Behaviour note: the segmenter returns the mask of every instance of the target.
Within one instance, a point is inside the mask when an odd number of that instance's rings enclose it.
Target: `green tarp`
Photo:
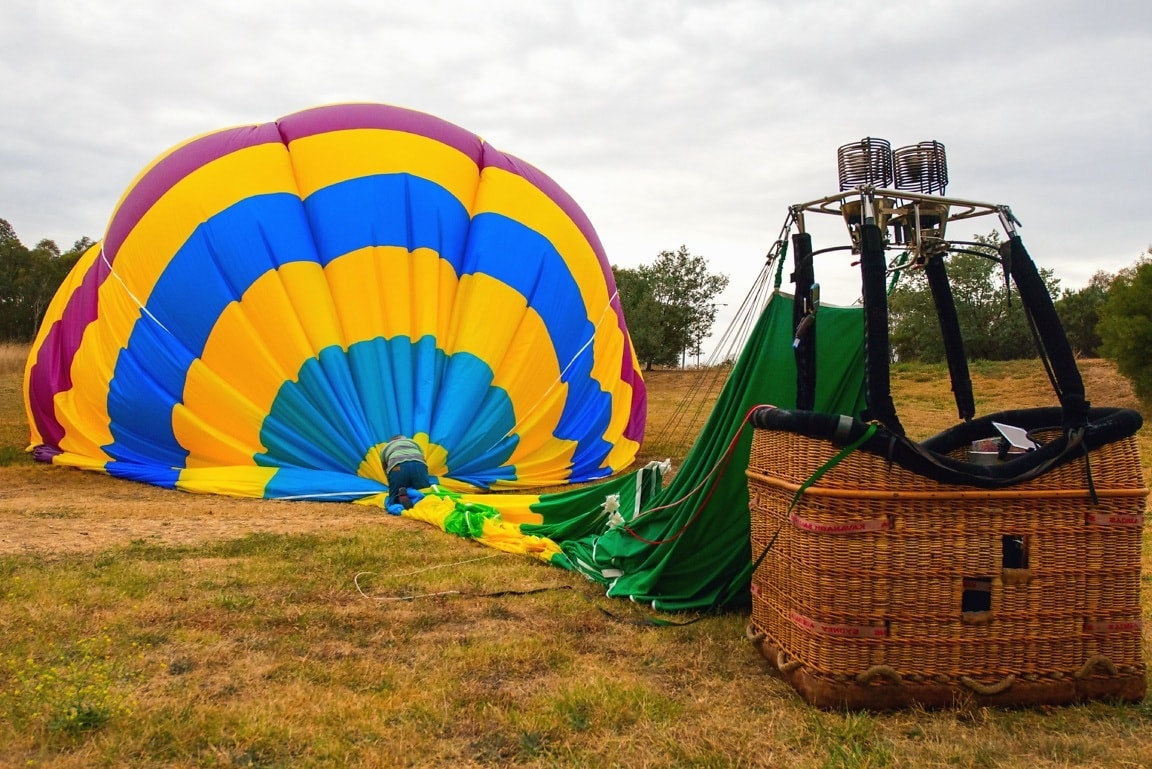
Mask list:
[[[540,497],[532,509],[542,515],[545,523],[520,525],[523,533],[546,537],[560,543],[564,557],[555,561],[607,586],[607,595],[645,602],[662,611],[704,610],[748,603],[751,562],[749,502],[745,473],[753,434],[745,419],[754,406],[795,407],[796,390],[791,297],[776,292],[767,304],[696,442],[669,485],[659,489],[660,471],[649,468],[602,484]],[[817,354],[816,411],[858,416],[863,409],[863,310],[825,306],[817,312]]]

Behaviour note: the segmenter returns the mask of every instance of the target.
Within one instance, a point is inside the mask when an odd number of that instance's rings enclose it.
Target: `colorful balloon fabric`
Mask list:
[[[373,498],[385,488],[379,448],[397,433],[412,436],[425,450],[431,473],[450,489],[526,488],[604,478],[631,464],[644,434],[645,388],[602,245],[579,206],[549,176],[460,128],[430,115],[384,105],[344,104],[305,110],[272,123],[226,129],[193,139],[163,154],[139,175],[118,204],[103,240],[85,254],[55,296],[33,348],[25,375],[26,406],[37,458],[167,487],[251,497],[349,500]]]

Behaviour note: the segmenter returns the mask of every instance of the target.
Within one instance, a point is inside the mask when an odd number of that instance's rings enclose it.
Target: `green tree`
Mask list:
[[[6,220],[0,219],[0,341],[18,341],[23,339],[18,333],[24,305],[19,286],[20,278],[24,273],[30,260],[30,252],[20,241],[10,223]]]
[[[646,369],[656,365],[676,366],[687,355],[700,356],[702,341],[710,334],[717,312],[716,298],[728,286],[729,278],[723,274],[711,274],[704,256],[691,254],[684,244],[676,251],[662,251],[652,264],[633,268],[613,267],[617,287],[637,356]]]
[[[1010,360],[1037,356],[1037,351],[1018,293],[1009,290],[998,256],[999,233],[993,232],[986,236],[976,236],[977,245],[966,251],[947,256],[947,269],[966,354],[970,360]],[[908,272],[889,296],[890,318],[890,342],[893,354],[900,360],[944,361],[945,353],[935,304],[925,274],[918,270]],[[1040,274],[1054,299],[1060,283],[1049,269],[1040,269]]]
[[[1087,286],[1077,291],[1065,289],[1056,303],[1055,307],[1073,350],[1079,355],[1086,357],[1099,357],[1101,341],[1097,328],[1101,310],[1107,299],[1114,276],[1104,271],[1099,271],[1092,276]]]
[[[662,308],[655,298],[653,284],[649,277],[648,268],[622,268],[613,266],[613,270],[617,287],[634,348],[638,358],[649,369],[655,360],[660,359],[659,351],[664,348],[663,340],[664,328],[662,321]]]
[[[1130,380],[1137,395],[1146,402],[1152,402],[1152,357],[1148,354],[1152,346],[1152,246],[1133,265],[1120,271],[1112,281],[1107,299],[1101,308],[1098,329],[1101,341],[1101,352],[1103,356],[1115,362],[1120,373]]]
[[[62,253],[54,241],[43,239],[32,249],[25,248],[8,221],[0,219],[0,340],[27,342],[34,338],[49,303],[62,282],[81,255],[93,243],[87,237],[78,240],[68,252]]]

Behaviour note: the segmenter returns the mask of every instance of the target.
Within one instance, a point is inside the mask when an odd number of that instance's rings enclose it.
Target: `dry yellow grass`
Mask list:
[[[967,706],[944,712],[842,713],[814,711],[773,674],[744,637],[744,613],[710,616],[688,626],[661,628],[612,620],[647,618],[647,608],[604,598],[598,587],[569,572],[480,547],[409,520],[393,518],[353,505],[267,502],[194,496],[31,463],[23,454],[0,470],[0,540],[10,542],[0,566],[0,766],[117,766],[934,767],[1152,767],[1152,703],[1121,705],[1106,703],[1012,711]],[[912,434],[933,433],[956,420],[943,367],[902,366],[893,371],[896,402]],[[1017,363],[974,367],[981,412],[1053,402],[1040,368]],[[0,433],[7,448],[22,448],[28,434],[19,400],[21,366],[0,377]],[[1123,381],[1107,363],[1082,363],[1092,401],[1108,405],[1136,405]],[[659,372],[648,380],[656,419],[675,413],[690,373]],[[1145,625],[1152,626],[1152,604],[1144,596]],[[1152,572],[1152,548],[1145,546],[1145,574]],[[1148,427],[1140,434],[1145,457],[1149,456]],[[486,596],[503,590],[543,592]]]
[[[8,378],[14,374],[22,374],[29,350],[27,345],[8,343],[0,343],[0,377]]]
[[[29,350],[28,346],[8,343],[0,343],[0,464],[10,461],[26,447],[29,434],[22,399],[22,385],[24,366]]]

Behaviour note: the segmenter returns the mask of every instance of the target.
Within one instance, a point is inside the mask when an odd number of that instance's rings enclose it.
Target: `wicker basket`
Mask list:
[[[749,637],[807,701],[818,706],[881,709],[912,705],[949,706],[967,698],[998,705],[1058,704],[1094,698],[1143,699],[1145,689],[1140,600],[1141,540],[1146,494],[1135,437],[1109,443],[1026,482],[997,490],[940,483],[866,451],[851,452],[793,502],[798,489],[838,452],[833,442],[783,430],[757,428],[754,436],[748,470],[753,555],[765,554],[752,578],[753,608]]]

